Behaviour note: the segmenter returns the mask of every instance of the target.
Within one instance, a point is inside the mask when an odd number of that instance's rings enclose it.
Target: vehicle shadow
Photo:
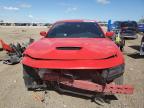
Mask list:
[[[126,38],[126,37],[123,39],[128,40],[135,40],[135,38]]]
[[[138,45],[134,45],[130,46],[127,46],[135,50],[139,51],[140,50],[140,46]]]
[[[127,56],[128,56],[135,59],[140,59],[144,58],[144,56],[142,56],[138,53],[134,53],[130,54],[127,54]]]
[[[105,104],[109,104],[112,102],[110,101],[117,100],[119,99],[114,95],[98,95],[101,93],[97,94],[89,95],[90,96],[86,95],[82,95],[73,93],[66,92],[62,92],[58,90],[48,89],[49,88],[45,88],[43,89],[32,90],[30,91],[36,92],[40,92],[44,91],[45,95],[46,94],[51,91],[55,91],[56,92],[60,95],[64,95],[73,97],[87,100],[91,100],[91,102],[93,102],[100,106],[105,106],[102,104],[107,103]],[[45,101],[44,99],[43,101]]]
[[[58,91],[55,92],[57,92],[61,95],[65,95],[74,97],[83,99],[87,100],[91,100],[91,102],[93,102],[97,104],[98,105],[103,106],[103,103],[109,104],[112,102],[110,101],[117,100],[119,99],[114,95],[107,95],[103,96],[99,95],[91,96],[81,95],[72,93],[64,92],[63,93]]]
[[[135,50],[137,51],[133,53],[126,53],[125,51],[124,55],[126,55],[134,59],[139,59],[144,58],[144,56],[140,55],[139,50],[140,52],[140,46],[138,45],[130,45],[132,46],[127,46]]]
[[[3,51],[3,48],[0,48],[0,51]]]

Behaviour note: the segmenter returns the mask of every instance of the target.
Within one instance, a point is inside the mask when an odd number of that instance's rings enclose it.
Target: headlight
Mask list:
[[[108,75],[115,75],[120,74],[124,72],[124,65],[119,65],[119,66],[108,69],[109,73]]]
[[[102,77],[108,81],[110,81],[114,79],[119,77],[120,76],[124,73],[124,64],[111,68],[103,70],[102,75]]]

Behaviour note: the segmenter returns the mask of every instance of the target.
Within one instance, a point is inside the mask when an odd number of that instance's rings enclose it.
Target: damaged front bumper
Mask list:
[[[111,84],[102,85],[87,81],[78,80],[74,80],[74,81],[70,83],[71,82],[60,82],[61,85],[62,83],[62,85],[70,87],[74,89],[87,90],[87,91],[97,93],[97,92],[101,93],[110,94],[133,94],[134,88],[130,85],[116,85],[111,83]]]
[[[74,70],[69,70],[63,69],[65,70],[59,69],[53,70],[51,69],[33,68],[25,65],[23,66],[24,70],[24,77],[26,86],[32,88],[40,88],[47,87],[44,85],[50,83],[54,84],[55,82],[57,88],[60,89],[70,88],[72,92],[75,89],[79,89],[75,92],[87,91],[88,92],[97,93],[116,94],[132,94],[133,92],[133,87],[129,85],[119,85],[113,84],[113,80],[123,75],[124,67],[123,63],[122,65],[117,66],[112,68],[100,70],[90,70],[84,69]],[[33,80],[31,82],[27,82],[29,78]],[[37,85],[33,85],[33,82],[34,80]]]

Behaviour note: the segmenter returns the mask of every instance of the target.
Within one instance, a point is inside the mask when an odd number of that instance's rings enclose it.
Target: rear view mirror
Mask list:
[[[41,31],[40,34],[40,35],[45,37],[47,34],[45,31]]]
[[[114,34],[114,32],[106,32],[105,36],[108,37],[112,37]]]

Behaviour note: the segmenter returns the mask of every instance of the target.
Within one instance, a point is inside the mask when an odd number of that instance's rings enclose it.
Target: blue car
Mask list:
[[[142,24],[138,24],[138,28],[139,32],[144,32],[144,23],[140,23]]]

